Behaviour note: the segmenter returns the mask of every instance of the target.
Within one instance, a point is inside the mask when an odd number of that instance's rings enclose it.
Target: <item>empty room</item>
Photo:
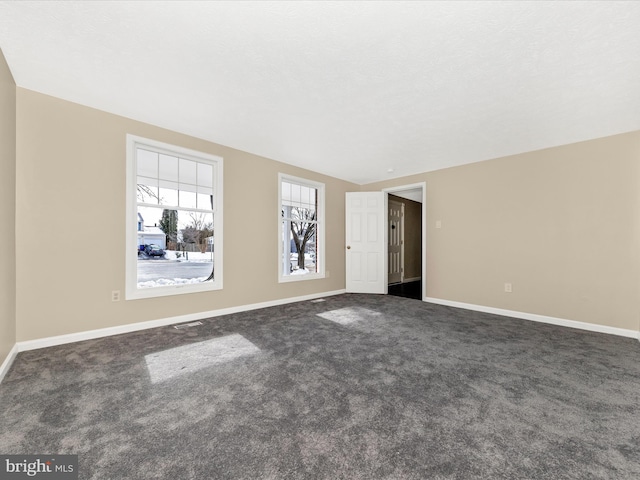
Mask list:
[[[124,479],[640,479],[640,1],[321,2],[0,1],[0,213],[3,248],[0,258],[0,478]]]

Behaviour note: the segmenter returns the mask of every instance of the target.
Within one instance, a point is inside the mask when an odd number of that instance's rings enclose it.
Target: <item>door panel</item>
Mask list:
[[[385,250],[386,242],[385,214],[386,210],[386,195],[382,192],[348,192],[346,196],[346,270],[346,291],[354,293],[386,293],[387,289],[386,278],[386,254]]]
[[[404,264],[403,251],[404,233],[403,210],[404,204],[389,199],[388,206],[388,267],[389,265],[388,280],[388,284],[399,283],[403,281],[403,270]]]

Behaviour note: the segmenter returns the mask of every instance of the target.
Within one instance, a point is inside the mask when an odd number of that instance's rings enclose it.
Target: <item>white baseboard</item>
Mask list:
[[[17,344],[14,345],[8,354],[4,361],[0,367],[0,383],[2,381],[9,370],[19,350]]]
[[[264,302],[190,314],[130,324],[50,337],[26,341],[18,342],[14,348],[18,352],[31,350],[92,339],[115,335],[159,327],[230,314],[303,301],[342,294],[345,290],[332,291]]]
[[[75,333],[26,341],[17,342],[11,350],[0,367],[0,383],[9,370],[16,356],[19,352],[76,342],[170,325],[219,316],[292,303],[337,295],[345,293],[345,289],[333,291],[239,306],[142,322]],[[429,297],[425,297],[423,301],[431,303],[539,322],[608,334],[640,339],[640,332],[631,330],[552,317],[453,301]]]
[[[417,281],[421,280],[422,277],[418,276],[420,277],[408,277],[404,278],[402,283],[406,283],[410,282]]]
[[[620,328],[565,319],[497,308],[459,302],[429,297],[425,297],[424,301],[430,303],[493,314],[544,323],[567,327],[620,336],[634,338],[640,340],[640,332],[633,330],[624,329]]]

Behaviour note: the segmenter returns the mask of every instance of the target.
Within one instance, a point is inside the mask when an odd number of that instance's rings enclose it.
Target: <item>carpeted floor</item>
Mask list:
[[[435,305],[393,296],[344,294],[318,302],[305,302],[208,319],[201,326],[180,330],[169,327],[20,353],[0,388],[0,454],[78,454],[82,479],[465,479],[640,479],[640,345],[637,340],[569,329]]]

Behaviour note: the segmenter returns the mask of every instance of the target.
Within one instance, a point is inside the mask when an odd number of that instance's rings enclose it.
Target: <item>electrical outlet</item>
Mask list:
[[[328,278],[330,277],[330,273],[327,269],[325,272],[325,277]]]
[[[512,284],[510,283],[505,283],[504,286],[504,291],[507,293],[512,293]]]
[[[120,301],[120,291],[118,290],[114,290],[113,292],[112,290],[111,298],[112,302],[116,302]]]
[[[442,223],[441,220],[437,220],[436,223],[435,227],[436,229],[440,229],[442,227]]]

